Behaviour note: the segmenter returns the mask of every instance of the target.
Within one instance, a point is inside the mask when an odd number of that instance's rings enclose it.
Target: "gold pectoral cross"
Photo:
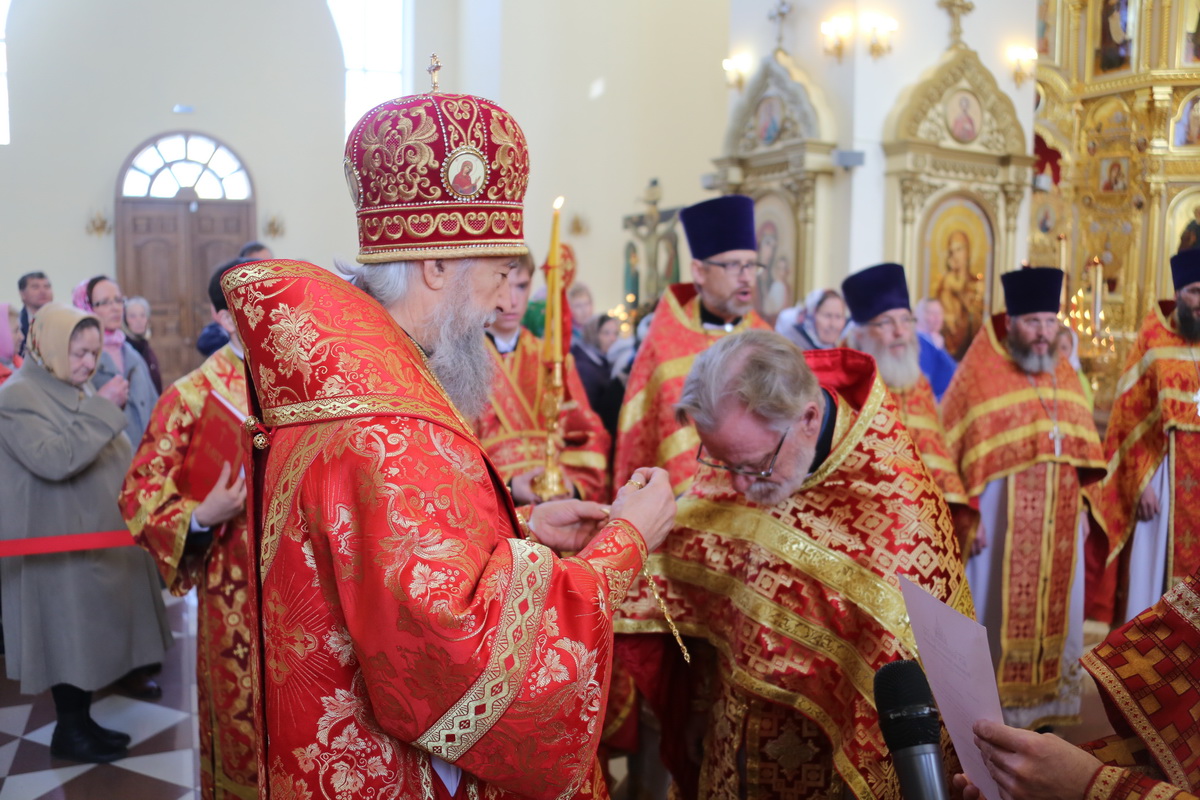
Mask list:
[[[1062,454],[1062,440],[1066,437],[1061,431],[1057,422],[1055,422],[1051,431],[1048,435],[1054,444],[1055,456],[1059,458]],[[1200,395],[1200,391],[1196,394]]]

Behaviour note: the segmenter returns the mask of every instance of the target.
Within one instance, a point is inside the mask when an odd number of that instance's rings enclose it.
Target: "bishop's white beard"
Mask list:
[[[485,343],[484,328],[496,319],[496,311],[478,309],[471,301],[469,282],[464,278],[453,282],[451,293],[436,310],[432,322],[430,366],[451,400],[464,417],[473,422],[481,416],[490,397],[495,369],[494,363]]]
[[[875,359],[880,377],[889,388],[899,391],[906,390],[916,384],[921,376],[919,361],[919,346],[914,338],[905,344],[905,352],[901,355],[895,355],[888,345],[882,345],[865,331],[857,333],[858,349],[870,355]]]

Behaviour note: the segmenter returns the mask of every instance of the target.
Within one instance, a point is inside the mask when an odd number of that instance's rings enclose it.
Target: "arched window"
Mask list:
[[[0,145],[10,145],[9,102],[7,76],[6,25],[11,0],[0,0]]]
[[[226,147],[206,136],[192,133],[174,133],[163,136],[145,147],[134,157],[122,180],[122,195],[128,197],[175,198],[182,190],[186,196],[191,189],[200,200],[214,199],[245,200],[252,195],[251,181],[239,159]]]
[[[388,99],[401,96],[408,92],[407,77],[404,71],[407,32],[406,15],[408,3],[403,0],[326,0],[342,42],[346,71],[346,133],[368,109]]]

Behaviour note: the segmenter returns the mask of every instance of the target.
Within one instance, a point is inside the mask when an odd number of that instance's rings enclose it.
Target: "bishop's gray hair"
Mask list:
[[[728,398],[734,397],[750,412],[765,419],[772,429],[781,432],[801,418],[807,405],[819,398],[819,386],[800,349],[784,337],[772,331],[750,330],[723,337],[697,357],[686,379],[681,398],[675,407],[677,420],[684,425],[690,422],[701,430],[712,431],[718,426],[722,403]]]
[[[422,261],[399,261],[370,264],[354,264],[335,259],[335,265],[338,271],[348,278],[351,284],[364,291],[386,308],[407,295],[415,275],[420,268]]]

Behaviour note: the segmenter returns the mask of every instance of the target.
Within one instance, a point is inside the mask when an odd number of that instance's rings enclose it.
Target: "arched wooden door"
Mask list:
[[[143,296],[151,303],[152,345],[158,357],[166,384],[198,366],[202,359],[195,347],[197,335],[212,320],[207,288],[212,271],[218,264],[235,256],[243,244],[254,238],[256,214],[252,182],[240,158],[226,145],[209,136],[192,132],[173,132],[154,137],[137,148],[125,163],[117,189],[116,222],[117,278],[126,297]]]

